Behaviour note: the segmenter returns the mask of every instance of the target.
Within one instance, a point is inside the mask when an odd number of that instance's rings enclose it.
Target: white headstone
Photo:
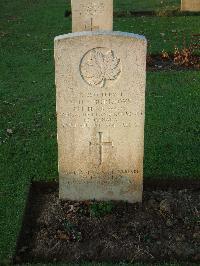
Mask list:
[[[200,11],[200,0],[182,0],[181,3],[181,10],[184,11],[192,11],[190,12]]]
[[[72,32],[89,31],[106,30],[110,30],[110,32],[113,28],[113,0],[71,0],[72,14]]]
[[[91,199],[102,200],[122,200],[130,202],[142,201],[143,172],[144,129],[145,103],[146,61],[146,52],[147,46],[146,39],[142,36],[132,34],[116,32],[83,32],[59,36],[55,38],[55,60],[57,99],[58,157],[59,165],[60,199],[85,200]]]

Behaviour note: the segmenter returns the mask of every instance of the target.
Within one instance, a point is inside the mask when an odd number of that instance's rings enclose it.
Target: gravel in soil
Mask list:
[[[94,201],[77,202],[67,201],[63,202],[59,201],[57,188],[51,188],[42,189],[37,187],[31,190],[29,201],[26,212],[21,235],[18,242],[18,246],[14,260],[16,263],[31,262],[51,262],[59,261],[72,262],[91,261],[100,262],[104,261],[111,262],[129,261],[127,262],[139,261],[143,262],[166,261],[185,261],[196,262],[200,261],[199,249],[200,245],[200,226],[199,222],[200,214],[200,195],[198,189],[186,189],[178,190],[174,189],[162,190],[149,190],[144,191],[143,203],[130,204],[123,202],[118,202],[98,203]]]

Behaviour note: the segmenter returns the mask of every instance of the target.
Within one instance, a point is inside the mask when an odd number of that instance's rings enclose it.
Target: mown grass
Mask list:
[[[57,179],[57,155],[54,76],[53,47],[53,37],[71,31],[71,18],[65,18],[64,14],[66,7],[66,2],[62,0],[53,1],[49,0],[38,1],[28,0],[2,0],[1,4],[0,25],[0,71],[1,75],[0,82],[0,218],[0,264],[9,260],[14,252],[17,237],[21,224],[23,212],[31,180],[40,180],[45,181]],[[198,179],[199,173],[199,156],[197,144],[199,140],[198,130],[199,120],[198,112],[200,72],[190,72],[166,72],[148,73],[147,78],[145,143],[145,155],[144,174],[146,178],[156,177],[179,179],[183,177]],[[200,22],[197,17],[159,18],[155,17],[149,18],[141,18],[116,18],[114,22],[115,30],[128,31],[146,35],[149,42],[149,53],[159,53],[163,49],[173,52],[176,32],[179,37],[184,32],[189,43],[189,34],[197,32]]]
[[[114,5],[114,10],[115,12],[122,11],[130,11],[128,10],[135,11],[149,11],[156,10],[160,11],[167,10],[175,10],[180,9],[180,0],[163,0],[165,1],[157,0],[115,0],[113,1]],[[71,7],[70,0],[68,0],[66,5],[67,9],[67,10],[71,10]]]
[[[156,54],[160,53],[164,50],[170,53],[173,53],[175,47],[183,48],[185,46],[189,46],[192,42],[192,36],[199,34],[200,22],[199,17],[193,16],[187,17],[146,17],[116,18],[114,25],[114,30],[126,31],[141,34],[147,38],[148,42],[148,52],[152,54]],[[199,54],[200,50],[196,50],[195,54]]]
[[[200,77],[199,72],[181,72],[171,71],[173,72],[155,73],[148,73],[147,80],[146,105],[145,147],[144,177],[157,177],[171,179],[177,179],[181,180],[181,177],[185,177],[195,179],[199,179],[200,167],[199,163],[200,157],[198,152],[200,143],[199,128],[200,117],[198,113],[200,97],[199,93],[200,85]]]
[[[120,0],[114,0],[114,10],[117,11],[124,11],[128,10],[135,11],[154,11],[173,10],[180,9],[180,1],[178,0],[163,0],[165,1],[157,0],[128,0],[124,1]]]

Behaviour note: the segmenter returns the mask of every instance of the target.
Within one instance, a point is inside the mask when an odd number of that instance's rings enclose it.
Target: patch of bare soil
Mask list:
[[[143,203],[132,204],[121,202],[112,202],[112,208],[104,215],[97,210],[96,216],[92,211],[92,206],[98,206],[93,201],[81,202],[74,202],[70,201],[62,202],[58,200],[58,189],[53,187],[42,187],[34,186],[31,191],[21,235],[18,242],[18,246],[15,258],[15,263],[30,262],[50,262],[57,261],[74,262],[89,261],[100,262],[104,261],[111,262],[129,261],[127,262],[140,261],[146,261],[150,262],[159,261],[175,261],[196,262],[200,261],[199,247],[200,245],[200,226],[199,222],[200,214],[200,198],[199,187],[186,189],[169,188],[165,191],[148,189],[144,191]]]
[[[200,70],[200,56],[198,55],[190,55],[191,58],[185,58],[189,60],[188,61],[180,60],[180,62],[176,62],[176,57],[174,60],[174,55],[168,55],[168,57],[166,58],[162,58],[163,55],[149,55],[147,59],[147,70],[150,71],[159,71],[172,70],[179,71],[184,70],[182,71],[193,70]]]
[[[200,12],[193,12],[181,11],[178,9],[174,10],[163,10],[153,11],[143,10],[139,11],[131,10],[118,11],[114,11],[114,17],[150,17],[154,16],[159,17],[170,17],[189,16],[199,16],[200,14]],[[68,9],[64,11],[64,16],[67,17],[71,16],[71,10]]]

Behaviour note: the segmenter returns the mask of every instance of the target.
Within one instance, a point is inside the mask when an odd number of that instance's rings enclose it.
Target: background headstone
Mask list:
[[[146,51],[147,47],[146,40],[143,36],[117,32],[82,32],[55,37],[55,56],[57,99],[58,140],[60,191],[60,199],[81,200],[93,199],[100,200],[122,200],[133,202],[142,201],[143,169],[144,131],[145,101],[146,61]]]
[[[109,30],[111,31],[113,28],[113,0],[71,0],[72,16],[72,32],[88,31]]]
[[[196,11],[200,11],[200,0],[182,0],[181,3],[181,11],[190,11],[194,12]]]

